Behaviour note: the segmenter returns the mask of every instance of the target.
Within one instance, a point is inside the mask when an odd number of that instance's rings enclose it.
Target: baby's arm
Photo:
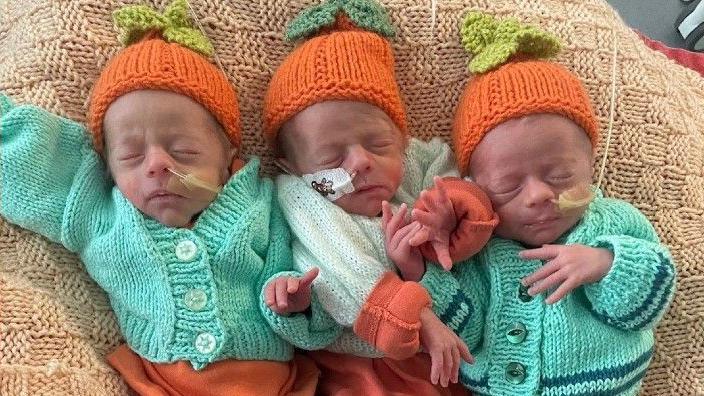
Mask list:
[[[676,270],[669,250],[661,244],[653,227],[641,212],[626,202],[613,200],[614,208],[613,219],[626,228],[621,235],[604,235],[597,237],[590,243],[591,247],[608,249],[614,256],[612,267],[601,281],[584,286],[585,292],[599,318],[616,327],[629,330],[641,330],[653,328],[666,312],[673,297],[675,289]]]
[[[109,187],[104,178],[104,168],[102,162],[94,150],[85,130],[80,124],[52,114],[33,106],[15,106],[7,96],[0,95],[0,134],[2,146],[0,157],[1,192],[0,213],[11,222],[45,236],[55,242],[61,243],[73,251],[79,251],[89,234],[83,231],[99,226],[100,220],[92,216],[104,207],[104,199],[109,193]]]
[[[652,226],[639,211],[626,202],[613,200],[603,200],[609,204],[600,206],[600,213],[604,214],[603,222],[606,232],[593,238],[584,245],[548,246],[537,250],[556,250],[556,256],[535,273],[525,279],[525,283],[531,284],[537,280],[539,285],[530,288],[529,294],[539,293],[558,284],[555,297],[551,296],[545,301],[553,302],[574,288],[582,286],[596,316],[606,323],[625,330],[643,330],[653,328],[665,313],[675,290],[675,270],[670,253],[659,241]],[[541,259],[529,251],[526,258]]]
[[[280,280],[303,278],[303,274],[292,269],[293,257],[291,247],[291,235],[275,199],[272,205],[270,232],[270,244],[267,253],[265,268],[262,277],[260,303],[260,310],[272,329],[280,336],[295,346],[307,350],[314,350],[321,349],[332,343],[342,333],[343,327],[336,322],[323,308],[314,292],[309,289],[308,298],[301,306],[306,306],[299,310],[308,312],[295,312],[291,309],[274,311],[271,299],[271,285]],[[309,283],[304,289],[311,286],[312,278]],[[282,314],[286,310],[289,314]],[[298,309],[302,307],[293,307]]]
[[[432,301],[432,308],[438,318],[460,337],[472,351],[480,344],[482,338],[485,324],[485,316],[488,309],[490,296],[489,281],[486,276],[479,268],[479,264],[476,256],[450,271],[446,271],[435,265],[429,265],[420,283],[430,294]]]
[[[448,271],[454,262],[462,261],[474,255],[486,244],[498,222],[498,217],[493,210],[489,199],[483,191],[473,182],[457,178],[446,178],[442,179],[435,177],[435,186],[421,193],[415,205],[412,215],[413,219],[423,225],[424,229],[418,234],[426,234],[411,242],[420,246],[423,256],[432,261],[438,262]]]

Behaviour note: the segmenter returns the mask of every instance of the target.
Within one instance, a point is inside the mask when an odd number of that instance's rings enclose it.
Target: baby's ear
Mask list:
[[[230,164],[223,169],[223,184],[225,184],[229,178],[233,175],[240,169],[244,166],[244,162],[236,156],[238,152],[236,148],[232,146],[229,146],[226,152],[226,164]]]

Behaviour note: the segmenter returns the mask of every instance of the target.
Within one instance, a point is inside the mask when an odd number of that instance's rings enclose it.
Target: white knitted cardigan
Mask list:
[[[351,353],[363,356],[381,356],[352,333],[352,326],[369,294],[385,272],[395,270],[395,266],[386,255],[380,217],[371,217],[349,214],[333,203],[327,200],[298,177],[282,174],[277,179],[278,198],[293,235],[293,250],[294,268],[303,273],[314,267],[320,268],[320,274],[314,282],[313,290],[324,309],[345,329],[339,339],[326,349],[341,353]],[[453,154],[449,146],[440,139],[436,138],[428,142],[411,139],[407,148],[404,164],[404,175],[400,186],[391,203],[395,209],[402,203],[412,206],[421,191],[432,185],[434,176],[458,176]]]

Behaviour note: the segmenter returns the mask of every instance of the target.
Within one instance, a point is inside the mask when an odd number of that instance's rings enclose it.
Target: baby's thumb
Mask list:
[[[299,290],[308,288],[317,277],[319,273],[319,269],[320,268],[316,267],[311,269],[307,272],[304,275],[301,279],[299,285]]]

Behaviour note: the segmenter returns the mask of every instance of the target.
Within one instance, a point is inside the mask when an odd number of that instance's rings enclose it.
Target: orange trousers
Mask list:
[[[317,395],[354,396],[362,395],[370,396],[468,396],[469,392],[460,384],[451,384],[446,388],[430,383],[431,360],[429,355],[420,353],[406,360],[395,360],[387,358],[372,359],[338,354],[325,351],[317,351],[307,353],[316,363],[321,372]]]
[[[120,373],[127,384],[138,394],[144,396],[214,396],[218,395],[267,396],[283,395],[292,396],[314,396],[320,372],[309,358],[297,354],[291,362],[261,361],[240,361],[232,359],[212,363],[200,371],[195,371],[188,362],[183,361],[167,364],[152,363],[142,358],[125,345],[121,345],[107,357],[108,362]]]

